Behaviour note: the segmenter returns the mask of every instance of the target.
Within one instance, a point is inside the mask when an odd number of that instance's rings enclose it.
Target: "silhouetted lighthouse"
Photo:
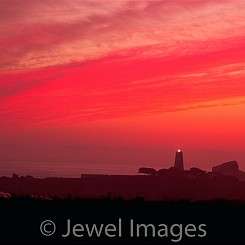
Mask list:
[[[176,153],[174,167],[179,169],[184,170],[183,157],[183,153],[179,148]]]

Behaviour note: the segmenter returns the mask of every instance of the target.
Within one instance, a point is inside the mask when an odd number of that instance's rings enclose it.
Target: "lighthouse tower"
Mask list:
[[[183,153],[179,148],[176,153],[174,165],[174,167],[179,169],[184,170],[183,155]]]

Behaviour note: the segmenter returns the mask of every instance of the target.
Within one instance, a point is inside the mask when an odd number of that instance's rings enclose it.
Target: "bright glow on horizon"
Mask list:
[[[178,148],[178,152],[181,152],[180,148],[179,150]]]

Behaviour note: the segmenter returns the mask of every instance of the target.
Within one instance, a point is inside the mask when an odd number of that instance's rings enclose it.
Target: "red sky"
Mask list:
[[[122,164],[133,169],[141,165],[162,168],[172,165],[176,148],[183,148],[187,167],[196,166],[207,169],[224,161],[237,160],[241,169],[245,170],[245,82],[245,0],[204,0],[128,1],[122,0],[112,1],[28,0],[24,1],[12,0],[0,0],[0,6],[0,144],[0,161],[12,160],[37,162],[41,161],[64,162],[75,162],[80,165],[93,167],[99,164],[101,168],[116,171]],[[17,171],[22,165],[16,165]]]

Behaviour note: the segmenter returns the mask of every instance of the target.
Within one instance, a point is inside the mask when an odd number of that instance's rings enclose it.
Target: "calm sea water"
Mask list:
[[[80,178],[80,174],[124,174],[129,175],[137,173],[138,167],[134,165],[133,167],[129,165],[123,164],[109,164],[105,165],[99,164],[88,164],[74,163],[40,162],[34,162],[12,161],[0,161],[0,176],[5,176],[10,177],[14,173],[19,174],[19,176],[23,176],[30,175],[37,178],[54,177],[65,177]]]

